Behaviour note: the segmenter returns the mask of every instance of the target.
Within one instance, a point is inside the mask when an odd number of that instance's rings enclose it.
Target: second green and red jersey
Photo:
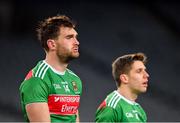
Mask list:
[[[20,91],[21,103],[24,114],[25,117],[27,121],[29,121],[25,108],[26,105],[31,103],[42,102],[47,102],[48,104],[51,120],[53,122],[75,122],[76,120],[76,113],[78,109],[80,101],[80,96],[82,92],[82,83],[79,77],[69,69],[66,69],[66,71],[62,73],[59,72],[54,69],[44,61],[40,61],[28,74],[25,79],[22,83],[20,87]]]
[[[147,117],[146,114],[142,108],[138,103],[134,102],[131,101],[127,99],[121,95],[116,91],[111,92],[101,104],[97,110],[96,113],[96,117],[95,121],[98,122],[136,122],[140,123],[141,122],[145,122],[147,121]]]

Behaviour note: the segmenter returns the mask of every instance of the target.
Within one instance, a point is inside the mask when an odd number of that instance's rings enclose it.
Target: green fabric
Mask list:
[[[98,122],[147,122],[147,119],[146,114],[143,109],[139,104],[128,100],[121,95],[116,91],[114,91],[107,96],[102,105],[98,108],[96,112],[96,116],[95,121]]]
[[[82,84],[80,79],[78,76],[68,69],[66,70],[64,74],[60,73],[59,73],[52,68],[46,63],[44,61],[40,61],[32,70],[32,76],[29,78],[24,80],[21,85],[20,88],[20,93],[22,109],[26,120],[29,121],[25,109],[26,104],[37,102],[47,102],[48,104],[48,96],[51,94],[72,95],[81,95],[82,91]],[[76,115],[65,115],[67,116],[51,114],[51,121],[54,122],[75,122],[76,119]],[[75,82],[75,86],[73,85]]]

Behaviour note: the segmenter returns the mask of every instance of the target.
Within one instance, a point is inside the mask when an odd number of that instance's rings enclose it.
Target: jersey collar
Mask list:
[[[133,101],[129,100],[123,96],[116,90],[114,92],[121,98],[127,102],[132,105],[137,105],[139,104]]]
[[[55,69],[44,60],[42,61],[47,65],[48,65],[49,68],[55,73],[59,74],[60,75],[64,75],[66,71],[66,69],[64,72],[60,72]]]

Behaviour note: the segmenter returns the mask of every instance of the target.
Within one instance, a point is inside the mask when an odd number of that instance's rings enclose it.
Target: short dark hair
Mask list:
[[[120,75],[123,74],[128,74],[131,69],[131,67],[135,60],[136,61],[142,61],[145,65],[147,61],[147,58],[145,54],[143,53],[133,53],[135,54],[130,54],[124,55],[120,57],[117,58],[112,64],[112,75],[114,79],[116,82],[117,87],[119,87],[121,82],[120,79]]]
[[[37,33],[38,39],[40,42],[42,47],[47,51],[49,50],[47,43],[47,40],[50,39],[57,39],[59,35],[60,29],[60,27],[64,27],[75,28],[75,22],[74,22],[68,17],[64,15],[58,15],[56,16],[50,17],[46,19],[45,20],[40,22],[37,29]]]

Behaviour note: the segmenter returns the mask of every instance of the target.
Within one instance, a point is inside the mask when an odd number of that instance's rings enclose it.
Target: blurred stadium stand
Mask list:
[[[0,1],[0,32],[1,30],[0,38],[1,44],[0,48],[1,56],[0,73],[1,77],[0,98],[0,121],[7,121],[11,122],[24,121],[19,99],[19,85],[29,70],[40,60],[44,58],[44,53],[37,40],[35,30],[37,26],[37,22],[49,16],[53,16],[57,14],[65,14],[77,21],[80,45],[80,51],[81,55],[79,59],[75,60],[68,66],[79,75],[83,82],[83,94],[81,100],[80,110],[81,116],[81,121],[94,121],[95,112],[100,103],[105,97],[109,93],[115,89],[115,83],[112,78],[111,73],[111,64],[114,59],[119,56],[127,53],[140,52],[144,52],[148,57],[149,62],[147,66],[150,76],[148,93],[139,96],[138,102],[143,106],[147,113],[149,122],[171,122],[180,121],[180,70],[180,40],[180,19],[179,15],[180,9],[180,3],[176,2],[166,2],[158,0],[155,2],[130,1],[122,2],[116,2],[112,1],[107,2],[83,1],[70,2],[62,1],[49,1],[47,2],[39,1],[32,3],[36,1],[20,1]]]

